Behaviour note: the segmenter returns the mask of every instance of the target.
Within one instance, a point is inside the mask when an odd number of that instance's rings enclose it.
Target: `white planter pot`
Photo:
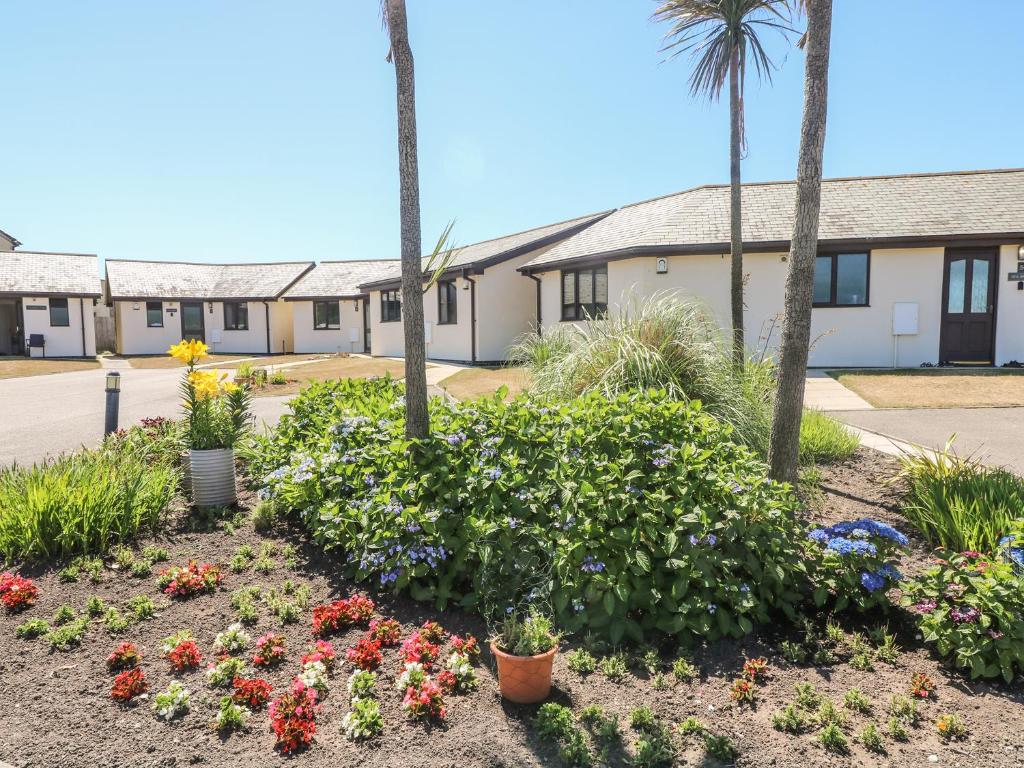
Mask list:
[[[189,450],[189,465],[193,503],[198,507],[223,506],[234,504],[236,500],[235,486],[234,457],[233,449]]]

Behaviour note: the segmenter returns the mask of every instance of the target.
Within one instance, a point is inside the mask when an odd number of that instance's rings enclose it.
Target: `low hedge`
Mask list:
[[[611,400],[595,392],[567,401],[521,398],[504,403],[501,396],[469,403],[431,402],[431,438],[418,444],[405,439],[402,386],[388,379],[315,383],[302,392],[273,433],[256,441],[248,456],[262,496],[298,514],[323,546],[345,554],[350,574],[443,607],[453,602],[493,615],[532,601],[549,602],[565,630],[591,630],[617,642],[625,636],[638,642],[661,632],[684,639],[742,635],[779,612],[792,617],[806,592],[805,528],[795,515],[796,502],[789,488],[767,480],[764,466],[749,449],[732,442],[730,429],[702,411],[699,404],[674,401],[657,391],[619,395]]]

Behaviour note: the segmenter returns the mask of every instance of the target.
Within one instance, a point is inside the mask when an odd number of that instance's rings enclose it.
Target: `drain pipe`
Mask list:
[[[469,283],[470,287],[470,313],[471,352],[471,363],[475,365],[477,361],[476,338],[476,282],[468,276],[468,272],[463,271],[463,279]]]
[[[85,298],[80,296],[80,309],[81,331],[82,355],[83,359],[87,356],[86,351],[86,334],[85,319],[84,306]]]
[[[271,342],[270,319],[269,304],[267,301],[263,301],[265,307],[266,339],[266,346],[268,355],[272,354]]]
[[[537,332],[538,336],[542,335],[542,297],[541,290],[542,280],[532,273],[528,273],[525,275],[536,283],[536,306]]]

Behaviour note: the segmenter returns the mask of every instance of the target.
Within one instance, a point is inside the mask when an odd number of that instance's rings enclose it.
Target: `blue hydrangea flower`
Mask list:
[[[713,615],[717,611],[717,607],[715,603],[710,603],[707,607],[707,609],[708,613]]]
[[[879,573],[874,573],[863,571],[860,578],[862,586],[870,592],[874,592],[880,590],[885,586],[886,580],[884,576]]]
[[[820,544],[825,544],[828,542],[829,538],[828,534],[825,529],[818,528],[810,531],[807,538]]]
[[[715,534],[708,534],[706,537],[706,541],[709,546],[713,547],[717,544],[718,538]]]
[[[848,555],[852,554],[863,555],[873,555],[877,554],[877,547],[873,544],[869,542],[860,540],[853,540],[840,536],[838,536],[829,540],[827,547],[828,549],[842,555]]]
[[[493,468],[489,469],[485,469],[483,473],[488,480],[495,481],[501,477],[503,473],[500,468]]]
[[[605,570],[605,564],[601,561],[597,560],[591,555],[586,555],[582,564],[581,565],[581,570],[588,573],[597,573]]]
[[[700,540],[696,535],[690,534],[688,540],[691,546],[697,546]]]

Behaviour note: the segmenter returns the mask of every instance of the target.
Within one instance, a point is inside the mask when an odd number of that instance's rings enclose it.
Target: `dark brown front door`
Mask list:
[[[995,305],[998,253],[996,249],[986,248],[946,249],[945,256],[942,321],[940,339],[940,363],[992,365],[994,358]]]
[[[183,340],[194,340],[205,341],[205,333],[203,311],[203,306],[202,302],[182,302],[180,306],[181,316],[181,335]]]

